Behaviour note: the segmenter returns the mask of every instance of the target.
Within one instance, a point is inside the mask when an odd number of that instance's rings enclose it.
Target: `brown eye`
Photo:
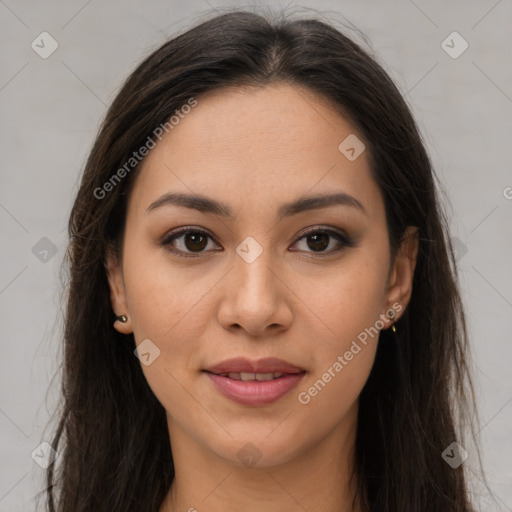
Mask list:
[[[318,227],[309,230],[300,237],[295,243],[296,248],[292,249],[294,251],[298,250],[311,253],[317,253],[318,256],[326,256],[340,251],[346,247],[351,247],[355,245],[353,241],[345,234],[331,229],[319,229]]]
[[[159,244],[165,247],[168,247],[170,251],[179,256],[190,257],[199,256],[203,253],[219,250],[220,248],[209,234],[201,230],[182,227],[167,235]]]
[[[184,235],[184,241],[186,248],[192,251],[202,251],[206,247],[207,243],[207,237],[199,232],[191,232]]]
[[[315,233],[307,236],[307,241],[308,247],[315,251],[324,251],[328,247],[329,243],[330,236],[326,233]]]

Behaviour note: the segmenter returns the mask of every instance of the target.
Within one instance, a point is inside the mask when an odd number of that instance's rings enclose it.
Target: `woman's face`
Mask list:
[[[289,461],[328,439],[354,439],[358,398],[373,364],[380,329],[391,326],[384,314],[392,308],[397,319],[409,300],[415,255],[415,246],[403,250],[391,263],[383,198],[371,174],[362,135],[322,99],[303,88],[283,84],[252,89],[226,89],[198,98],[197,104],[146,156],[129,199],[122,262],[108,256],[112,303],[116,315],[127,314],[128,322],[115,325],[120,332],[134,333],[145,377],[167,414],[173,452],[183,445],[199,447],[205,453],[238,464],[272,465]],[[277,358],[296,368],[287,368],[257,363],[265,358]],[[244,366],[213,367],[234,357],[248,360]],[[171,235],[184,226],[190,233]],[[177,202],[161,200],[171,193]]]

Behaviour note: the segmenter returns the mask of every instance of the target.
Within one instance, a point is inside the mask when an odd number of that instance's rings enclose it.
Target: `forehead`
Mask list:
[[[194,192],[215,197],[238,208],[245,204],[262,206],[303,195],[310,191],[326,192],[333,188],[356,196],[371,209],[379,209],[380,192],[371,175],[367,151],[363,150],[356,159],[347,159],[345,140],[359,152],[363,147],[363,137],[350,122],[322,97],[304,88],[284,83],[257,88],[225,88],[197,98],[197,106],[187,112],[148,154],[142,164],[131,195],[130,208],[144,209],[161,194],[170,191]]]

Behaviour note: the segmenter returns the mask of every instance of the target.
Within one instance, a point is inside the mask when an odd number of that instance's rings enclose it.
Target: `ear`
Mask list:
[[[127,317],[127,321],[123,323],[118,320],[114,321],[114,328],[119,332],[125,334],[130,334],[133,330],[127,304],[124,280],[121,263],[114,253],[113,249],[108,249],[106,254],[105,263],[110,290],[110,297],[112,308],[116,316],[124,315]]]
[[[389,326],[399,318],[409,303],[412,293],[413,280],[417,257],[419,243],[418,234],[418,227],[408,225],[396,254],[394,263],[390,273],[386,295],[386,311],[393,309],[396,314]]]

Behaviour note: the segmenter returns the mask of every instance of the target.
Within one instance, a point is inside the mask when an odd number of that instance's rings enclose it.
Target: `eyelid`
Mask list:
[[[315,225],[306,228],[302,231],[301,235],[297,237],[296,241],[311,233],[321,232],[330,234],[334,234],[344,238],[349,239],[348,235],[342,230],[337,228],[319,225]]]
[[[190,232],[198,232],[207,235],[219,245],[215,238],[209,231],[204,228],[199,227],[195,226],[181,226],[169,232],[164,236],[163,241],[167,241],[177,236],[178,235]]]

